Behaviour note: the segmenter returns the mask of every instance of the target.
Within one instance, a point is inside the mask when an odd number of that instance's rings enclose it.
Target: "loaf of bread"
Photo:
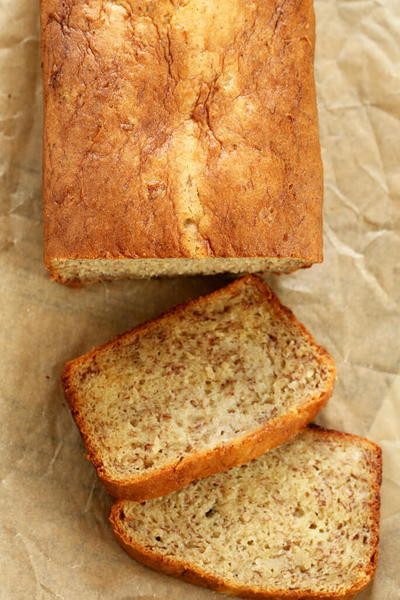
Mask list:
[[[218,591],[252,599],[337,600],[351,598],[369,583],[374,574],[377,560],[381,471],[381,452],[376,445],[362,438],[337,432],[311,428],[288,443],[247,464],[197,482],[170,495],[141,504],[126,500],[119,501],[113,506],[110,518],[115,535],[125,550],[137,560],[154,569]]]
[[[44,151],[44,210],[46,263],[54,278],[64,283],[79,284],[104,278],[143,277],[166,275],[259,272],[264,271],[287,272],[322,261],[321,229],[322,176],[313,71],[314,23],[312,0],[181,0],[177,1],[41,0],[42,28],[42,51],[45,105]]]
[[[115,496],[140,501],[166,494],[195,480],[248,461],[296,435],[318,412],[331,394],[335,376],[334,362],[286,308],[282,306],[266,285],[256,276],[248,275],[213,293],[176,309],[67,364],[63,378],[67,398],[88,450],[89,456],[110,493]]]

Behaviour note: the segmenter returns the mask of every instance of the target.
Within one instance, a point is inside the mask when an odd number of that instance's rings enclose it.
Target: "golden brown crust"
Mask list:
[[[244,463],[289,440],[302,430],[315,416],[328,400],[332,392],[336,374],[334,362],[325,349],[317,345],[312,336],[287,307],[283,306],[263,280],[256,276],[247,275],[212,293],[175,308],[104,345],[79,358],[67,363],[62,378],[67,399],[73,415],[88,450],[88,457],[95,466],[100,477],[110,494],[116,497],[141,501],[164,495],[180,488],[193,481]],[[78,396],[73,384],[73,370],[89,358],[94,357],[99,350],[117,345],[133,332],[142,333],[155,326],[159,321],[184,313],[187,308],[195,306],[223,293],[228,289],[232,292],[244,281],[252,282],[268,298],[277,314],[284,313],[316,349],[320,364],[324,363],[329,374],[326,392],[310,399],[309,403],[301,408],[292,410],[289,414],[275,419],[252,433],[241,437],[212,450],[195,453],[152,473],[116,481],[108,475],[95,449],[80,413]]]
[[[374,499],[370,507],[373,518],[374,541],[369,565],[366,567],[364,575],[348,589],[332,593],[326,594],[314,591],[272,590],[268,589],[259,590],[237,585],[233,582],[222,579],[204,571],[195,565],[164,556],[138,544],[133,540],[126,539],[121,523],[124,517],[123,510],[123,500],[119,500],[112,506],[110,514],[110,522],[114,533],[119,543],[129,555],[146,566],[184,580],[190,583],[211,589],[219,592],[252,600],[349,600],[366,587],[373,578],[376,570],[378,555],[380,508],[380,489],[382,474],[382,456],[380,447],[369,440],[351,434],[325,429],[312,425],[308,428],[317,429],[321,435],[337,438],[348,438],[359,444],[367,444],[371,451],[371,471],[376,475],[373,483]]]
[[[44,207],[46,264],[53,259],[220,257],[292,257],[313,263],[322,261],[322,177],[313,71],[314,45],[314,18],[312,0],[263,0],[173,3],[168,0],[115,3],[102,0],[41,0],[42,51],[45,107],[44,150]]]

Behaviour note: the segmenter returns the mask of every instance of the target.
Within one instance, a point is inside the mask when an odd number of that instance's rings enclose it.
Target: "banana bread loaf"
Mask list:
[[[44,154],[44,207],[46,263],[54,278],[65,283],[84,283],[104,278],[143,277],[180,274],[271,271],[287,272],[322,261],[321,227],[322,177],[313,73],[314,23],[312,0],[160,0],[153,2],[142,0],[41,0],[43,69],[45,106]]]

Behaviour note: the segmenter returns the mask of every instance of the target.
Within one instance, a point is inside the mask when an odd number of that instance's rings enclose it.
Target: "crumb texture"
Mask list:
[[[219,577],[229,584],[250,587],[255,590],[292,591],[341,594],[363,580],[366,585],[373,572],[371,565],[377,544],[379,477],[380,464],[373,445],[358,438],[310,429],[286,444],[247,464],[196,482],[163,498],[140,504],[124,500],[119,505],[118,529],[127,543],[133,542],[145,549],[193,566],[207,574]]]
[[[183,311],[167,316],[138,332],[134,331],[115,343],[97,351],[90,356],[73,362],[66,385],[76,396],[74,408],[87,435],[108,474],[119,480],[163,467],[195,452],[210,450],[257,430],[277,417],[296,411],[330,389],[332,382],[331,362],[321,359],[323,351],[308,339],[292,320],[270,300],[257,278],[248,276],[193,305],[186,306]]]
[[[311,0],[187,0],[150,2],[146,0],[42,0],[42,37],[45,103],[44,186],[47,261],[75,259],[227,258],[246,257],[294,259],[308,263],[321,261],[321,224],[322,178],[313,74],[314,20]]]
[[[310,263],[304,262],[298,259],[260,258],[207,258],[189,259],[185,258],[171,259],[156,259],[138,259],[56,260],[52,261],[51,268],[54,276],[64,283],[91,283],[103,279],[110,280],[132,278],[148,278],[162,276],[193,275],[203,274],[208,275],[227,272],[232,273],[253,273],[264,272],[287,273],[302,267],[310,266]]]

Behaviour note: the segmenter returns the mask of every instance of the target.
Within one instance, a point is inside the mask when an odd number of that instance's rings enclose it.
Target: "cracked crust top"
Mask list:
[[[149,2],[144,0],[41,0],[45,105],[44,178],[46,259],[106,258],[239,257],[296,257],[313,263],[322,260],[321,226],[322,176],[313,75],[314,23],[312,0],[185,0]]]

